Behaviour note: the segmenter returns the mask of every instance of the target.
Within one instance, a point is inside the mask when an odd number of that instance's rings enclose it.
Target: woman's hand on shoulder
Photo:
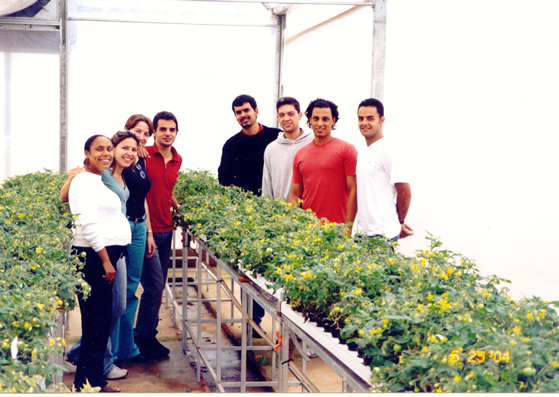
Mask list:
[[[83,172],[85,172],[85,168],[81,166],[79,166],[72,168],[68,173],[68,180],[71,181],[74,177]]]
[[[150,156],[146,149],[142,147],[138,149],[137,154],[139,158],[150,158]]]

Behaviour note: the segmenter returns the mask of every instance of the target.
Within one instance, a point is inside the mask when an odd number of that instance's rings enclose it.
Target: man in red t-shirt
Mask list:
[[[174,229],[171,208],[178,209],[178,203],[172,191],[177,180],[182,162],[182,158],[177,152],[173,145],[178,133],[178,123],[176,117],[170,112],[163,111],[155,115],[153,122],[155,130],[153,135],[155,141],[153,146],[145,147],[148,155],[145,157],[146,171],[151,182],[151,188],[146,197],[152,229],[146,232],[152,233],[157,247],[155,254],[151,258],[145,257],[140,281],[144,290],[141,297],[134,333],[134,340],[142,355],[149,359],[157,359],[169,355],[169,349],[161,344],[156,338],[162,295],[167,279],[167,274],[171,251],[172,238]]]
[[[316,99],[310,103],[305,112],[308,124],[314,133],[314,141],[297,151],[294,159],[292,183],[288,201],[297,204],[302,198],[302,209],[311,209],[319,218],[326,218],[329,222],[344,223],[353,222],[357,213],[356,184],[356,171],[357,151],[354,146],[331,135],[339,116],[337,105],[330,101],[322,99]],[[351,225],[347,230],[351,233]]]

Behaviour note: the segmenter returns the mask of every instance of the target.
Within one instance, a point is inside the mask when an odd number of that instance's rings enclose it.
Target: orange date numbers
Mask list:
[[[500,364],[501,363],[508,363],[510,360],[510,352],[508,351],[503,352],[499,351],[472,350],[468,352],[468,363],[483,363],[488,360],[492,360],[496,363]]]

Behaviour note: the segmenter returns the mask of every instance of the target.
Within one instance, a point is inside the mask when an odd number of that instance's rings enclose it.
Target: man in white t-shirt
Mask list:
[[[357,162],[356,172],[358,209],[355,230],[369,236],[383,236],[395,243],[399,238],[403,238],[413,235],[413,230],[405,222],[411,201],[411,190],[407,174],[401,170],[396,151],[389,140],[383,136],[382,128],[385,120],[383,104],[376,99],[370,98],[361,102],[358,107],[358,123],[360,131],[367,143],[367,148],[359,152]]]

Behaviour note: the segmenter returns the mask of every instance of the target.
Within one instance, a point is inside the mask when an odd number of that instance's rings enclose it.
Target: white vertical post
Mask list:
[[[388,0],[374,0],[373,30],[372,68],[371,85],[371,96],[381,101],[384,101],[384,79],[385,63],[386,41],[387,6]]]
[[[284,35],[285,31],[286,15],[275,15],[277,20],[276,35],[276,49],[275,64],[274,87],[274,105],[280,97],[283,96],[283,67],[285,39]],[[275,126],[278,127],[278,122],[276,118],[274,118]]]
[[[60,106],[59,115],[60,130],[59,133],[59,171],[64,173],[67,169],[68,125],[68,58],[67,35],[67,30],[68,12],[66,0],[58,0],[59,24],[59,58],[60,94],[59,102]]]

